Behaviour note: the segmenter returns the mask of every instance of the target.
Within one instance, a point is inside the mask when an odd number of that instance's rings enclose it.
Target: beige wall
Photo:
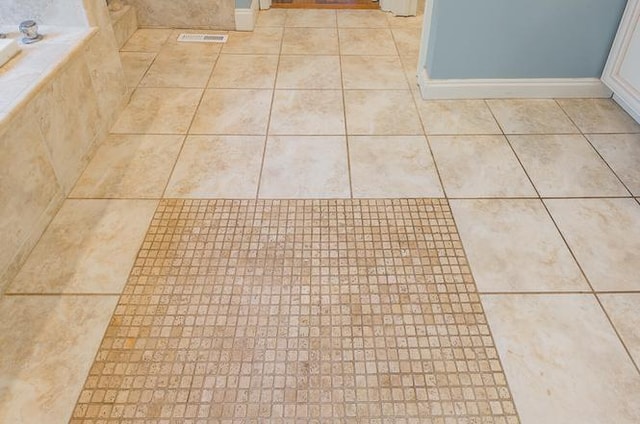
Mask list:
[[[136,7],[138,22],[141,27],[200,28],[226,30],[235,30],[235,24],[234,10],[235,6],[235,0],[128,0],[128,3]]]
[[[0,0],[0,24],[13,25],[18,26],[20,22],[29,19],[33,19],[42,25],[81,26],[87,26],[87,20],[82,6],[83,0]]]

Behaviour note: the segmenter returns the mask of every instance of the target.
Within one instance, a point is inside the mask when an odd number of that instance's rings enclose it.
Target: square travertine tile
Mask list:
[[[368,198],[406,198],[429,197],[443,197],[443,192],[427,142],[424,136],[353,136],[348,139],[353,197]]]
[[[419,54],[422,28],[417,28],[408,27],[404,28],[392,28],[391,30],[400,56],[413,57],[417,58]]]
[[[172,33],[172,29],[155,29],[148,28],[144,29],[138,29],[129,39],[120,51],[127,52],[158,52]]]
[[[423,100],[419,98],[416,102],[420,116],[424,125],[427,135],[486,135],[503,134],[484,100],[445,100],[439,101]],[[415,72],[415,66],[412,67],[413,72]]]
[[[630,116],[612,99],[557,99],[559,104],[583,133],[640,133],[640,125]]]
[[[276,86],[277,89],[341,89],[342,85],[340,60],[339,56],[289,55],[282,55],[279,62]]]
[[[98,421],[189,421],[274,423],[307,422],[480,423],[517,424],[519,420],[446,199],[163,200],[159,206],[74,411],[70,424]]]
[[[387,19],[387,13],[383,12],[380,10],[337,10],[337,21],[338,27],[345,28],[385,28],[389,27],[389,23]]]
[[[640,365],[640,332],[637,330],[640,329],[640,293],[627,293],[623,294],[599,294],[598,297],[625,345],[637,365]]]
[[[407,89],[408,85],[400,58],[396,56],[342,56],[341,60],[342,64],[343,83],[345,89]]]
[[[640,134],[608,134],[606,135],[587,135],[587,137],[595,148],[631,192],[636,196],[640,196],[640,161]]]
[[[469,197],[535,197],[536,193],[504,136],[458,136],[454,137],[430,136],[429,139],[447,196],[460,198]]]
[[[272,55],[236,55],[224,54],[219,57],[212,74],[208,86],[211,88],[241,88],[248,89],[273,88],[278,66],[278,56]]]
[[[154,200],[104,200],[68,199],[64,204],[43,235],[14,280],[9,285],[5,293],[59,293],[118,294],[124,285],[134,260],[157,204]]]
[[[92,160],[79,179],[71,193],[71,197],[80,198],[160,198],[168,180],[184,139],[183,135],[118,135],[112,134],[101,144]]]
[[[451,206],[479,292],[522,292],[587,291],[591,290],[561,236],[540,200],[536,199],[485,199],[481,200],[451,200]]]
[[[124,70],[128,87],[135,88],[138,84],[151,65],[156,56],[156,53],[134,52],[121,52],[120,54],[123,70]]]
[[[513,395],[514,400],[523,423],[574,423],[589,424],[612,423],[637,423],[640,419],[640,377],[593,295],[483,295],[482,301]]]
[[[288,9],[285,24],[286,27],[320,28],[325,28],[336,27],[336,10],[306,9]]]
[[[283,28],[279,27],[256,27],[252,32],[231,32],[227,41],[222,48],[222,53],[227,54],[263,54],[276,55],[280,53],[281,44],[282,40]]]
[[[157,55],[153,63],[140,82],[140,87],[165,87],[188,88],[204,88],[207,84],[218,55],[217,49],[211,49],[209,43],[202,44],[198,43],[181,43],[177,45],[168,42]]]
[[[5,296],[0,299],[0,388],[0,423],[39,423],[68,422],[105,331],[108,325],[117,302],[117,296]]]
[[[259,193],[259,198],[350,198],[349,172],[348,168],[346,138],[342,136],[270,136],[267,141]]]
[[[505,134],[557,134],[578,133],[579,131],[573,124],[554,100],[548,99],[494,99],[486,101]]]
[[[258,17],[256,23],[256,27],[283,27],[285,23],[287,16],[287,9],[278,9],[270,8],[272,9],[260,10],[258,13]]]
[[[640,224],[640,206],[634,199],[560,199],[544,201],[564,237],[590,282],[596,291],[640,291]]]
[[[345,99],[348,135],[424,135],[413,97],[409,90],[347,90],[345,94]]]
[[[165,197],[179,198],[256,198],[265,140],[265,136],[189,136],[185,142],[166,190]]]
[[[581,197],[604,196],[629,196],[628,192],[611,170],[582,135],[531,135],[529,136],[509,136],[510,142],[533,183],[542,197]]]
[[[397,56],[398,52],[390,29],[339,28],[340,53],[343,55],[384,55]]]
[[[214,89],[207,89],[194,119],[190,133],[197,134],[257,135],[266,135],[273,90]]]
[[[339,54],[338,41],[338,34],[336,28],[285,28],[282,49],[282,54],[287,55],[303,54],[314,55],[335,55]]]
[[[188,130],[203,92],[203,89],[177,88],[138,88],[134,93],[129,103],[119,117],[111,131],[115,133],[154,134],[186,134]]]
[[[293,135],[297,134],[308,135],[337,135],[345,133],[345,128],[342,92],[337,90],[275,90],[269,133],[276,135]]]

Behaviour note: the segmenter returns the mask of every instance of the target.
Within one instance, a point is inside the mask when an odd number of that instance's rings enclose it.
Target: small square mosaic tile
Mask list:
[[[73,413],[71,423],[489,423],[519,423],[518,417],[446,199],[338,200],[163,200],[158,208]]]

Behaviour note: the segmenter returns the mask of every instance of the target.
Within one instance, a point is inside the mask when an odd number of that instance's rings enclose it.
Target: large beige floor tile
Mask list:
[[[156,53],[134,52],[121,52],[120,55],[123,69],[125,73],[127,84],[130,88],[135,88],[149,68],[156,56]]]
[[[309,135],[318,135],[323,134],[336,135],[345,133],[345,128],[342,92],[335,90],[275,90],[269,133],[279,135],[292,135],[296,134]]]
[[[291,55],[284,55],[280,57],[276,84],[276,88],[281,89],[341,89],[342,87],[340,60],[339,56]]]
[[[172,33],[172,29],[138,29],[129,39],[120,51],[128,52],[158,52]]]
[[[229,34],[229,38],[222,48],[222,52],[226,54],[279,54],[281,46],[283,30],[281,27],[257,27],[251,32],[233,32]]]
[[[323,28],[336,27],[336,10],[304,9],[288,9],[285,24],[286,27],[295,27],[312,28],[316,27]]]
[[[626,293],[624,294],[599,294],[598,296],[607,313],[636,364],[640,366],[640,293]]]
[[[418,58],[420,46],[422,28],[417,28],[408,27],[406,28],[394,28],[391,30],[399,53],[401,56],[414,57]]]
[[[590,424],[613,423],[636,423],[640,421],[640,377],[594,297],[589,295],[486,295],[482,297],[485,309],[518,411],[523,424],[560,424],[571,423]]]
[[[120,116],[112,129],[113,133],[154,134],[186,134],[202,95],[202,89],[167,88],[139,88],[134,92],[130,102]]]
[[[349,28],[339,28],[340,51],[342,55],[399,55],[390,29],[371,29]]]
[[[172,198],[256,198],[265,137],[261,136],[189,136],[186,141],[176,165],[167,188],[165,196]]]
[[[197,134],[257,135],[265,135],[266,133],[273,90],[212,89],[206,90],[193,122],[190,133]]]
[[[640,209],[640,205],[632,199],[563,199],[561,200],[545,200],[546,205],[593,287],[598,291],[606,291],[629,290],[640,291]]]
[[[400,58],[395,56],[342,56],[342,66],[344,89],[407,89],[408,85]]]
[[[268,139],[260,185],[259,197],[264,198],[346,198],[350,196],[346,140],[344,136],[307,136],[279,137],[275,136]]]
[[[166,87],[189,88],[204,88],[207,84],[218,55],[217,48],[212,49],[210,43],[183,43],[177,44],[168,42],[157,55],[153,63],[140,83],[140,87]]]
[[[640,134],[608,134],[606,135],[588,135],[587,137],[594,146],[617,175],[632,193],[637,196],[640,195]]]
[[[546,197],[579,197],[602,196],[628,196],[628,192],[608,166],[600,157],[584,137],[580,135],[560,135],[548,136],[535,135],[531,136],[509,136],[510,141],[516,153],[541,196]]]
[[[126,282],[129,272],[155,209],[157,202],[150,200],[78,200],[72,199],[65,202],[28,258],[20,272],[7,289],[7,293],[120,293]]]
[[[347,122],[347,130],[349,135],[422,135],[423,131],[413,98],[409,90],[347,90],[345,94],[345,99]]]
[[[347,28],[385,28],[389,27],[389,23],[387,19],[387,13],[377,10],[337,10],[337,19],[338,27]]]
[[[384,136],[360,136],[358,137],[348,137],[353,196],[364,198],[389,198],[442,197],[443,193],[425,136],[406,136],[402,137]]]
[[[275,80],[278,63],[278,56],[272,55],[225,55],[219,57],[214,69],[209,84],[209,88],[242,88],[246,89],[273,88]]]
[[[261,10],[258,12],[258,16],[256,26],[261,27],[283,27],[285,23],[287,16],[287,9],[273,9]]]
[[[503,136],[459,136],[455,137],[431,136],[429,139],[447,196],[454,197],[532,197],[537,195],[520,164]]]
[[[339,53],[338,42],[338,34],[336,28],[286,28],[284,34],[282,50],[282,54],[290,55],[295,54],[324,55],[336,55]]]
[[[488,104],[505,134],[557,134],[578,133],[579,131],[573,124],[554,100],[546,99],[531,99],[527,100],[513,99],[498,99],[486,101]]]
[[[427,135],[480,135],[501,134],[502,132],[490,111],[484,100],[454,100],[430,101],[418,99],[417,102],[419,112],[426,131]],[[415,72],[415,65],[410,68]]]
[[[90,163],[81,176],[72,192],[70,197],[101,198],[157,198],[161,197],[185,137],[181,135],[110,135],[101,145]]]
[[[583,133],[640,133],[640,125],[631,118],[616,102],[611,99],[561,99],[556,100]]]
[[[485,292],[590,291],[590,288],[567,247],[540,200],[534,199],[485,199],[483,200],[451,200],[451,206],[464,247],[479,291]]]
[[[69,420],[104,333],[117,302],[117,296],[5,296],[0,301],[0,423],[65,423]]]

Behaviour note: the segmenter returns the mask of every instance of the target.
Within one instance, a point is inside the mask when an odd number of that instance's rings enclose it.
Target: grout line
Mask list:
[[[432,149],[430,141],[421,115],[419,112],[419,105],[412,89],[411,94],[419,121],[423,131],[423,135],[426,141],[427,147],[430,153],[437,176],[450,214],[465,261],[465,265],[468,269],[473,281],[473,285],[477,291],[478,287],[468,255],[454,215],[438,165]],[[482,313],[485,318],[488,331],[492,342],[495,347],[498,362],[504,374],[506,381],[506,386],[509,392],[517,416],[520,417],[518,410],[518,406],[509,383],[504,364],[496,343],[481,297],[479,293],[479,305]],[[403,65],[403,73],[411,89],[411,84]],[[399,54],[399,50],[392,30],[391,33]]]
[[[202,102],[207,92],[207,88],[203,88],[198,102],[192,116],[185,135],[183,139],[182,144],[175,159],[162,193],[161,197],[164,198],[176,168],[177,164],[180,159],[193,125],[193,124],[202,104]],[[209,75],[208,81],[210,80],[219,58],[218,54],[211,68]]]
[[[639,375],[640,373],[640,364],[635,361],[630,351],[602,302],[598,294],[595,290],[570,246],[548,208],[545,202],[543,201],[544,206],[562,237],[585,279],[591,288],[594,297],[600,308],[623,347],[627,354],[627,355]],[[608,164],[591,143],[582,130],[574,121],[556,99],[553,100],[556,104],[563,112],[573,125],[578,128],[582,136],[618,179],[628,192],[632,195],[632,193],[609,164]]]
[[[340,32],[336,30],[337,35],[339,67],[341,86],[341,93],[343,109],[344,127],[345,135],[347,168],[349,183],[349,195],[352,200],[354,198],[352,168],[351,162],[350,145],[349,140],[351,136],[348,131],[348,121],[347,114],[346,95],[344,81],[344,71],[343,60],[340,37]],[[336,14],[336,25],[337,23],[337,12]]]
[[[606,293],[594,293],[594,296],[597,302],[604,314],[611,327],[622,345],[638,374],[640,374],[640,363],[636,362],[629,348],[626,344],[617,328],[616,327],[612,319],[601,301],[600,296]]]
[[[596,147],[592,143],[588,135],[583,132],[582,130],[574,120],[556,99],[554,99],[555,102],[562,111],[569,121],[579,130],[582,137],[589,145],[595,153],[613,174],[631,196],[633,196],[633,194],[629,188],[612,167],[600,153]]]
[[[266,159],[267,147],[270,135],[272,117],[273,113],[273,107],[275,102],[276,88],[279,75],[282,52],[284,41],[285,31],[283,26],[281,33],[282,34],[279,45],[279,52],[276,67],[275,76],[273,82],[273,86],[269,111],[267,119],[267,125],[266,132],[264,136],[264,143],[258,178],[258,183],[257,183],[255,199],[258,200],[260,197],[260,189],[262,185],[263,172]],[[288,19],[288,12],[284,20]]]

